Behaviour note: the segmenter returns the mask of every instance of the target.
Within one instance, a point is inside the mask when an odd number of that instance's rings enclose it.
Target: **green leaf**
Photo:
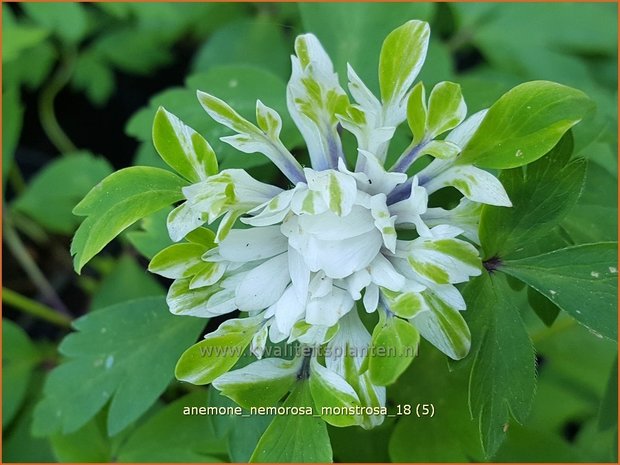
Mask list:
[[[99,287],[93,295],[90,307],[91,311],[132,300],[144,297],[159,296],[164,294],[164,290],[160,284],[138,264],[133,258],[128,255],[123,255],[101,282]]]
[[[23,115],[24,110],[21,103],[19,90],[16,86],[4,91],[3,90],[2,111],[3,118],[2,125],[2,181],[3,189],[5,189],[7,178],[12,166],[14,155],[21,132]]]
[[[202,181],[218,172],[217,160],[212,148],[204,138],[174,115],[160,107],[156,113],[153,125],[153,143],[158,152],[167,164],[188,180],[194,182]]]
[[[168,234],[166,219],[171,210],[163,209],[143,218],[139,223],[140,229],[129,231],[125,235],[129,241],[137,250],[140,254],[149,259],[153,258],[159,251],[172,244],[172,242]]]
[[[417,358],[388,392],[389,400],[404,409],[406,405],[412,406],[412,414],[400,416],[389,441],[389,455],[392,462],[444,462],[478,462],[483,459],[477,422],[471,418],[467,405],[468,378],[469,372],[462,366],[463,362],[457,362],[452,370],[445,362],[445,356],[440,352],[433,349],[429,343],[422,340]],[[435,411],[434,417],[417,417],[415,413],[416,404],[433,404]],[[394,413],[395,408],[391,407],[389,412]]]
[[[588,163],[586,171],[586,177],[583,191],[575,206],[566,217],[562,223],[572,239],[577,243],[585,243],[616,240],[618,236],[618,212],[617,197],[609,194],[616,190],[618,183],[618,179],[610,174],[596,163]]]
[[[315,417],[311,414],[300,414],[298,415],[282,415],[276,416],[261,438],[249,462],[270,462],[275,463],[296,462],[301,463],[332,462],[332,451],[326,425],[322,419]],[[284,407],[298,407],[306,412],[313,412],[314,406],[308,381],[300,381],[283,404]]]
[[[192,72],[207,71],[215,66],[226,65],[250,65],[267,69],[284,79],[288,79],[290,70],[289,50],[287,43],[282,35],[282,28],[267,16],[260,15],[255,18],[249,19],[242,19],[222,25],[204,44],[195,54],[192,65]]]
[[[230,461],[237,463],[248,463],[260,439],[273,420],[274,415],[251,415],[249,416],[234,416],[232,422],[232,428],[228,440],[228,445]]]
[[[469,389],[469,402],[471,413],[478,424],[484,452],[487,457],[493,457],[504,440],[512,418],[522,425],[529,413],[534,396],[536,383],[535,354],[530,340],[520,316],[518,307],[514,303],[515,295],[508,285],[503,274],[485,274],[470,282],[462,292],[470,310],[465,313],[472,332],[472,353],[469,360],[472,365]]]
[[[600,407],[598,421],[599,429],[604,430],[615,427],[617,430],[618,422],[618,360],[616,359],[611,370],[608,381]]]
[[[213,382],[213,386],[220,391],[222,395],[228,397],[244,408],[276,405],[279,400],[287,393],[296,380],[300,365],[298,360],[287,360],[275,358],[268,358],[257,361],[239,369],[228,372],[219,377]]]
[[[183,352],[177,363],[175,371],[177,379],[199,385],[208,384],[232,368],[242,355],[244,350],[249,344],[256,330],[263,320],[262,316],[257,317],[228,320],[221,324],[217,330],[207,335],[204,340],[195,344]]]
[[[76,43],[83,39],[87,32],[88,28],[88,20],[85,8],[82,4],[76,3],[25,3],[21,6],[30,17],[42,26],[52,31],[62,39],[67,42],[72,43]]]
[[[528,302],[534,311],[545,325],[549,327],[553,325],[559,314],[560,309],[550,300],[531,287],[527,287],[527,292]]]
[[[87,463],[92,462],[97,463],[109,462],[113,460],[110,441],[107,436],[104,422],[98,421],[101,416],[97,416],[75,432],[66,435],[56,434],[50,437],[50,439],[55,456],[59,462],[75,462]]]
[[[10,320],[2,318],[2,350],[3,354],[2,367],[3,372],[2,409],[2,424],[5,429],[15,416],[25,398],[30,381],[32,371],[40,359],[40,355],[24,330]]]
[[[507,462],[510,463],[554,463],[569,462],[571,463],[584,461],[577,448],[564,439],[556,435],[551,434],[547,431],[541,431],[535,430],[518,425],[512,425],[507,433],[507,439],[493,459],[499,463]]]
[[[46,28],[28,25],[18,25],[16,24],[3,27],[2,60],[4,64],[6,62],[11,62],[19,57],[22,53],[30,48],[40,44],[48,36],[49,32]]]
[[[86,263],[122,231],[135,222],[184,198],[181,189],[186,183],[182,179],[166,170],[149,167],[129,167],[116,172],[106,178],[93,188],[73,210],[74,215],[87,216],[76,232],[71,247],[75,268],[78,273]]]
[[[386,321],[377,325],[373,331],[370,350],[368,358],[368,368],[371,381],[377,385],[384,386],[394,383],[412,362],[417,352],[420,336],[415,327],[409,322],[396,317],[388,317]]]
[[[299,4],[304,31],[315,33],[331,58],[341,79],[347,77],[347,63],[351,64],[357,73],[375,94],[379,89],[377,72],[382,41],[389,33],[409,19],[431,20],[436,7],[431,3],[396,3],[387,8],[378,3],[359,3],[304,2]]]
[[[536,256],[507,261],[501,266],[502,271],[521,280],[541,293],[582,324],[592,330],[595,334],[617,340],[617,281],[618,277],[617,250],[617,243],[608,242],[573,246]]]
[[[223,442],[215,437],[211,416],[196,414],[188,415],[183,412],[188,408],[208,406],[207,391],[201,390],[179,398],[154,414],[132,432],[127,440],[120,448],[116,460],[122,462],[180,462],[207,463],[220,462],[221,460],[215,457],[225,451]]]
[[[582,119],[593,107],[590,99],[581,91],[556,83],[545,81],[532,81],[517,86],[505,94],[491,107],[476,132],[464,148],[459,159],[460,164],[474,164],[480,167],[499,169],[519,167],[536,160],[551,150],[565,133]]]
[[[580,159],[569,162],[573,146],[571,137],[566,135],[548,155],[526,167],[503,171],[499,178],[513,204],[512,208],[496,207],[487,205],[483,207],[480,222],[480,237],[485,259],[496,257],[504,259],[528,256],[537,242],[548,238],[550,229],[557,225],[577,201],[583,187],[586,165],[585,160]]]
[[[388,34],[383,43],[380,56],[379,67],[379,81],[381,97],[384,103],[388,104],[399,105],[420,71],[426,56],[430,34],[430,29],[428,23],[422,21],[410,20]]]
[[[57,159],[44,167],[29,183],[26,189],[15,201],[12,206],[16,210],[29,216],[42,226],[54,233],[71,234],[79,224],[81,220],[72,214],[72,210],[93,186],[112,173],[112,168],[105,158],[96,157],[88,152],[79,152]]]
[[[114,90],[115,82],[113,71],[102,56],[94,50],[89,50],[79,54],[76,60],[75,69],[71,77],[71,86],[79,91],[83,91],[93,104],[100,107],[107,102]]]
[[[33,432],[40,436],[60,432],[64,434],[76,431],[85,424],[111,399],[107,420],[107,429],[110,436],[118,433],[142,415],[159,397],[173,377],[174,364],[184,348],[194,341],[204,326],[206,320],[174,317],[168,312],[164,297],[151,297],[131,301],[105,308],[76,320],[74,326],[77,332],[65,337],[58,350],[68,359],[50,373],[44,388],[44,398],[36,408]]]
[[[151,30],[139,29],[130,25],[125,27],[116,29],[105,34],[100,35],[93,45],[93,50],[107,61],[122,71],[133,74],[147,75],[162,66],[170,62],[173,58],[169,48],[166,44],[161,30]]]

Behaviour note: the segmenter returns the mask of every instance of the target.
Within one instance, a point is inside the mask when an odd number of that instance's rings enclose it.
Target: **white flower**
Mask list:
[[[283,340],[314,346],[368,348],[374,341],[359,319],[358,311],[383,314],[377,329],[390,328],[390,318],[401,318],[411,323],[410,331],[425,338],[453,359],[463,358],[469,349],[469,331],[459,312],[466,306],[455,285],[482,273],[476,242],[480,204],[511,206],[503,186],[493,175],[474,166],[459,164],[459,154],[486,114],[482,111],[465,120],[467,110],[458,85],[446,82],[436,85],[427,101],[422,84],[410,89],[425,57],[429,34],[427,23],[412,20],[390,34],[385,41],[382,61],[402,39],[412,40],[415,57],[390,84],[382,81],[382,101],[372,94],[349,65],[349,89],[356,102],[351,103],[318,39],[309,33],[297,38],[292,63],[292,76],[287,88],[288,110],[307,143],[312,167],[303,168],[280,141],[281,117],[273,110],[257,101],[257,126],[241,117],[223,101],[199,91],[199,99],[209,115],[238,134],[222,139],[243,152],[259,152],[269,157],[292,183],[286,190],[259,182],[242,170],[225,170],[183,190],[187,201],[170,213],[168,223],[171,239],[179,241],[203,224],[221,220],[213,244],[198,249],[180,273],[152,266],[152,270],[176,279],[167,296],[172,313],[209,317],[239,310],[263,317],[250,346],[257,358],[262,358],[268,339],[275,343]],[[353,355],[351,365],[343,354],[325,356],[326,368],[342,377],[348,393],[352,385],[361,405],[385,405],[385,389],[372,383],[373,373],[366,370],[363,355]],[[391,137],[407,116],[413,137],[412,143],[392,166],[386,167]],[[465,196],[455,209],[428,208],[429,196],[450,185]],[[348,166],[339,133],[342,127],[358,139],[356,166]],[[426,154],[435,160],[412,173],[413,163]],[[380,423],[381,419],[361,416],[354,421],[366,427]]]

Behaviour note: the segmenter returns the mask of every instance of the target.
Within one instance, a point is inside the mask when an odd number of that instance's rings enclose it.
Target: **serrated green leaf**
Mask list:
[[[415,327],[407,321],[394,317],[390,317],[383,323],[376,326],[372,335],[370,351],[368,358],[368,368],[371,381],[375,384],[385,386],[394,383],[412,362],[417,352],[420,336]]]
[[[16,324],[7,319],[2,319],[2,351],[3,355],[2,366],[3,374],[2,407],[2,424],[5,429],[13,419],[25,398],[33,369],[40,359],[40,355],[24,330]]]
[[[471,368],[469,391],[469,404],[471,412],[478,425],[483,448],[486,456],[491,457],[495,454],[504,440],[512,418],[522,425],[529,413],[534,396],[536,383],[536,370],[534,350],[514,300],[515,295],[508,285],[503,274],[485,274],[470,282],[462,292],[470,310],[466,314],[474,344],[470,358]]]
[[[617,243],[608,242],[573,246],[532,257],[506,261],[501,267],[502,271],[521,280],[545,296],[583,325],[591,329],[594,333],[617,341],[617,284],[618,280]]]
[[[581,91],[559,84],[547,81],[532,81],[517,86],[506,93],[490,108],[478,129],[464,148],[459,159],[460,164],[474,164],[480,167],[499,169],[519,167],[536,160],[551,150],[565,133],[594,108],[591,100]]]
[[[195,344],[183,352],[176,365],[175,372],[177,379],[199,385],[209,384],[232,368],[242,355],[244,350],[249,344],[257,328],[261,324],[262,316],[257,317],[237,319],[225,321],[217,330],[207,335],[205,339]]]
[[[202,181],[218,172],[216,156],[208,142],[199,134],[190,127],[183,123],[179,118],[160,107],[156,113],[153,125],[153,143],[158,152],[167,164],[188,180],[194,182]]]
[[[221,392],[221,394],[233,400],[242,407],[248,409],[252,407],[273,406],[287,393],[296,380],[300,365],[298,360],[288,360],[273,358],[267,358],[252,363],[242,368],[228,372],[219,377],[213,382],[213,386]]]
[[[80,223],[80,219],[72,214],[72,210],[93,186],[112,173],[112,168],[105,158],[97,157],[88,152],[77,152],[68,156],[57,159],[47,165],[31,180],[23,193],[19,195],[12,205],[16,210],[29,216],[42,226],[53,232],[65,234],[71,234]]]
[[[74,215],[89,216],[82,223],[76,232],[71,247],[71,252],[74,257],[74,265],[77,272],[94,256],[121,232],[135,222],[184,198],[180,189],[187,183],[169,171],[150,167],[129,167],[116,172],[106,178],[93,188],[73,210]]]
[[[119,449],[116,460],[123,462],[180,462],[207,463],[222,462],[216,457],[225,451],[223,442],[215,437],[211,416],[198,414],[186,415],[183,410],[194,407],[208,407],[207,391],[201,390],[184,396],[171,403],[156,413],[135,429]]]
[[[108,434],[113,435],[121,431],[145,412],[165,389],[173,377],[175,363],[182,350],[194,341],[204,326],[205,320],[190,318],[178,318],[169,314],[164,297],[150,297],[131,301],[105,308],[76,320],[73,327],[78,331],[67,336],[58,349],[68,359],[50,373],[44,388],[44,397],[36,408],[33,430],[36,435],[41,436],[60,432],[64,434],[76,431],[85,424],[111,399],[107,420]],[[157,343],[153,345],[154,337]]]
[[[576,203],[582,190],[586,168],[585,160],[580,159],[569,162],[573,147],[572,138],[568,135],[563,138],[553,150],[543,158],[523,168],[518,168],[503,171],[499,178],[513,204],[511,208],[497,207],[485,205],[481,215],[479,233],[485,259],[496,257],[503,259],[522,257],[532,253],[532,249],[536,242],[549,236],[550,229],[556,225]]]
[[[307,463],[332,461],[332,451],[326,425],[323,420],[312,415],[301,414],[299,415],[282,415],[276,416],[261,438],[249,461],[254,463],[268,462],[277,463],[292,462]],[[314,406],[308,381],[304,380],[299,382],[284,403],[283,407],[297,407],[313,411]]]

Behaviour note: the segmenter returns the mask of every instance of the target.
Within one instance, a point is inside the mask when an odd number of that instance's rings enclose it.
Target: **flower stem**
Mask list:
[[[73,152],[77,150],[74,144],[61,127],[57,119],[54,107],[54,102],[57,95],[68,83],[73,73],[75,62],[75,52],[72,50],[66,50],[62,52],[62,57],[59,65],[52,77],[40,94],[39,105],[39,116],[43,129],[50,140],[61,154],[65,154]]]
[[[71,319],[67,316],[59,313],[55,310],[47,306],[26,297],[10,289],[3,287],[2,290],[2,302],[16,309],[64,328],[70,328],[71,323]]]
[[[45,277],[38,267],[36,263],[30,255],[27,250],[6,213],[7,208],[4,204],[3,213],[3,238],[8,248],[32,282],[55,310],[56,312],[70,318],[68,310],[58,295],[53,287]]]

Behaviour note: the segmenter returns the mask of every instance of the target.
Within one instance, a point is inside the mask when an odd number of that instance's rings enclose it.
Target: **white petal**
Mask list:
[[[185,202],[180,205],[171,211],[167,218],[167,227],[170,238],[175,242],[177,242],[184,238],[188,233],[196,229],[205,223],[199,210],[193,209],[188,202]]]
[[[377,309],[379,298],[379,287],[375,284],[370,284],[366,289],[363,300],[364,307],[367,313],[372,313]]]
[[[289,247],[288,250],[288,260],[289,272],[291,277],[292,285],[300,302],[305,302],[307,298],[310,279],[310,271],[304,261],[302,256],[298,253],[296,249]]]
[[[402,290],[405,284],[405,277],[398,273],[388,259],[383,256],[384,255],[379,254],[368,267],[373,281],[376,285],[389,289],[393,291],[398,291]]]
[[[357,185],[355,179],[348,175],[334,170],[316,171],[305,167],[304,171],[307,181],[309,189],[320,194],[327,206],[335,213],[340,216],[344,216],[350,213],[357,196]]]
[[[236,303],[239,309],[245,311],[264,309],[276,302],[282,295],[290,280],[287,254],[282,254],[270,259],[247,273],[236,289]]]
[[[349,214],[345,216],[339,216],[331,211],[327,211],[317,215],[301,215],[298,219],[298,223],[302,234],[309,234],[320,240],[339,240],[351,238],[369,232],[374,228],[373,219],[370,213],[367,209],[356,205],[351,210]]]
[[[326,276],[324,272],[320,271],[315,274],[310,282],[309,289],[311,297],[314,298],[322,297],[326,295],[331,291],[333,283],[332,279]]]
[[[275,305],[275,320],[279,331],[283,334],[290,334],[292,327],[303,315],[305,310],[303,304],[299,301],[293,288],[290,285],[284,292],[281,297]]]
[[[487,113],[488,109],[484,109],[472,115],[454,129],[446,136],[445,140],[454,143],[462,149],[464,148],[480,125]]]
[[[446,186],[452,186],[458,189],[464,196],[473,201],[490,205],[511,207],[512,205],[504,188],[500,181],[494,176],[488,172],[470,165],[458,165],[448,169],[427,183],[425,187],[430,194]]]
[[[354,273],[350,276],[345,279],[347,288],[352,298],[357,301],[361,298],[361,291],[367,286],[371,283],[371,278],[370,274],[365,268]]]
[[[305,321],[310,324],[329,326],[335,325],[341,317],[351,310],[355,303],[347,291],[334,287],[333,286],[331,294],[312,300],[307,304]]]
[[[288,246],[286,238],[280,231],[280,226],[270,226],[246,229],[234,229],[230,231],[228,235],[219,245],[218,249],[219,253],[224,259],[236,262],[243,262],[263,259],[271,257],[287,250]]]

